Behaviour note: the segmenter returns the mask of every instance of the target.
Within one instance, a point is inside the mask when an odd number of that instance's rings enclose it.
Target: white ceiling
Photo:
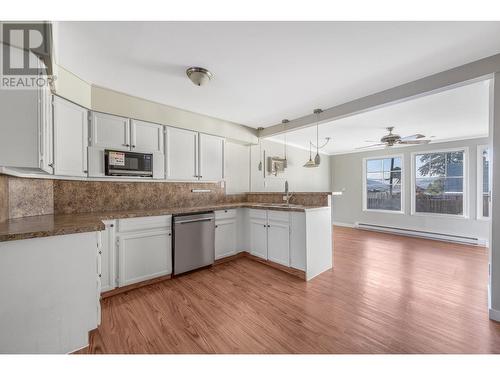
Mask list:
[[[319,129],[320,145],[326,136],[333,139],[322,152],[330,154],[345,153],[355,151],[367,151],[371,149],[356,150],[357,147],[362,147],[376,143],[383,135],[387,134],[386,126],[395,126],[394,133],[404,136],[420,133],[424,135],[434,143],[449,140],[474,138],[488,136],[489,118],[489,81],[484,81],[407,101],[327,123],[320,124]],[[287,143],[300,148],[308,149],[309,140],[316,142],[316,127],[311,127],[287,133]],[[283,143],[284,136],[278,135],[267,139]]]
[[[284,118],[293,119],[310,113],[313,108],[326,108],[488,56],[500,53],[500,22],[59,22],[57,55],[58,63],[89,82],[162,103],[254,127],[274,125]],[[206,87],[196,87],[184,75],[188,66],[202,66],[215,73],[215,79]]]

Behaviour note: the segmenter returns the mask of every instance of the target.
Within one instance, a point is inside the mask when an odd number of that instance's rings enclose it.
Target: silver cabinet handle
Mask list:
[[[129,147],[130,147],[130,144],[122,144],[122,146]]]
[[[197,222],[211,221],[214,219],[208,218],[204,219],[197,219],[181,221],[174,222],[177,224],[183,224]]]
[[[135,148],[137,146],[133,145],[132,144],[132,148]]]

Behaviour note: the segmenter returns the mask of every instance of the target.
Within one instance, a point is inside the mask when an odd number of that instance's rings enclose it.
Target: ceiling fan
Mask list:
[[[355,148],[360,149],[383,146],[390,147],[401,144],[403,145],[420,144],[427,144],[431,141],[427,139],[421,139],[426,137],[421,134],[415,134],[403,137],[397,134],[392,133],[394,127],[388,127],[386,128],[390,133],[382,137],[378,143],[372,145]],[[366,141],[369,142],[377,142],[375,141]]]

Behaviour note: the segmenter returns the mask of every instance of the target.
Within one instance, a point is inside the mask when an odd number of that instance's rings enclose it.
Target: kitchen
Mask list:
[[[54,21],[29,23],[1,22],[2,79],[0,86],[0,282],[0,354],[276,354],[499,353],[498,260],[496,256],[495,201],[494,149],[500,134],[494,131],[500,63],[499,22],[245,22]],[[466,47],[472,39],[478,51]],[[42,43],[33,48],[36,34]]]

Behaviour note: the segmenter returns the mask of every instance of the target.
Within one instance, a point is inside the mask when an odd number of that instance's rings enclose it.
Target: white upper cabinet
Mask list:
[[[166,160],[166,178],[172,180],[190,181],[194,180],[198,180],[198,133],[193,131],[168,127],[166,129],[166,150],[165,154]]]
[[[137,152],[154,153],[152,152],[164,153],[164,126],[157,124],[136,120],[131,120],[131,150]]]
[[[221,181],[224,177],[224,146],[225,142],[223,138],[182,129],[167,127],[165,137],[166,141],[165,148],[167,179],[185,181],[201,180],[208,181]]]
[[[91,133],[91,142],[92,146],[115,150],[120,150],[127,151],[131,148],[129,119],[123,117],[96,112],[92,112]]]
[[[53,102],[54,149],[54,172],[56,175],[73,176],[87,176],[87,156],[88,134],[88,111],[84,108],[58,97],[54,97]]]
[[[199,179],[207,181],[221,181],[224,177],[224,138],[200,133],[199,136]]]
[[[51,109],[51,96],[49,87],[37,87],[21,89],[0,90],[0,112],[1,116],[0,127],[0,166],[33,169],[37,174],[41,170],[47,173],[53,174],[52,122]],[[29,52],[30,66],[37,66],[41,75],[44,65],[34,54]],[[24,57],[23,51],[11,46],[11,58],[21,62]]]

